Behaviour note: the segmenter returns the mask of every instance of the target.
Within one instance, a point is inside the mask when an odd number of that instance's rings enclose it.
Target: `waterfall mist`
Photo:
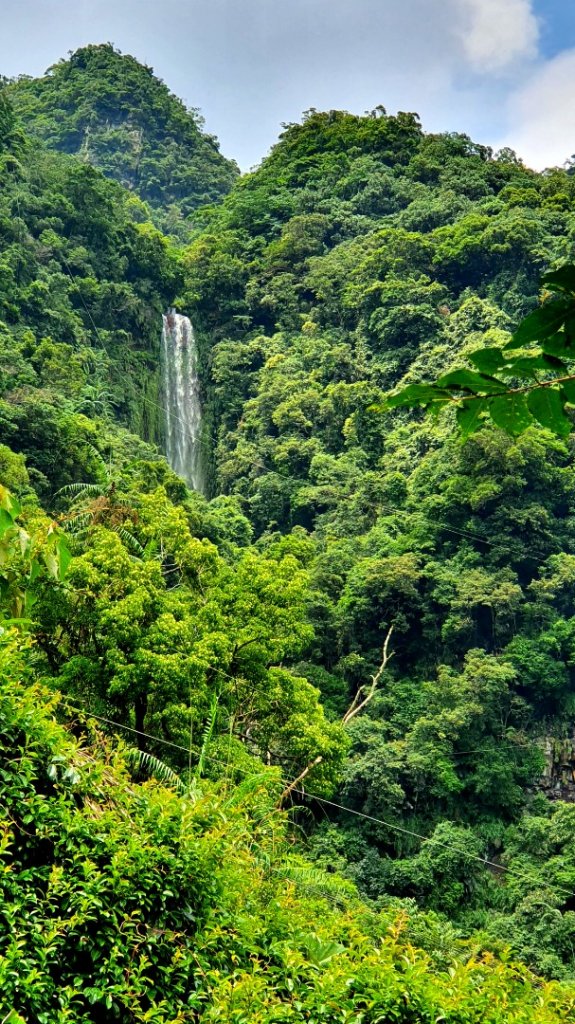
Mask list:
[[[201,444],[201,413],[199,381],[197,367],[198,360],[196,340],[191,322],[188,318],[171,310],[163,319],[162,348],[162,368],[166,447],[166,455],[170,465],[193,489],[201,492],[203,488],[203,466]]]

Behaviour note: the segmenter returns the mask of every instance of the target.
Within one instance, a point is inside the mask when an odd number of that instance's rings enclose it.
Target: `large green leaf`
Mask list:
[[[490,399],[488,405],[490,414],[495,424],[508,433],[515,435],[520,434],[533,423],[533,419],[529,411],[525,395],[521,393],[509,392],[509,393]]]
[[[538,369],[547,370],[564,371],[566,367],[566,363],[561,359],[554,355],[544,352],[530,356],[523,356],[516,359],[509,363],[509,368],[515,370],[519,376],[523,372],[530,372]]]
[[[575,294],[575,265],[568,264],[546,274],[542,278],[542,285],[550,290],[559,291],[570,294]]]
[[[466,439],[481,426],[481,419],[487,408],[487,400],[484,398],[471,399],[473,400],[462,401],[459,405],[456,412],[457,422],[464,440]]]
[[[55,546],[58,560],[58,576],[61,581],[65,576],[72,556],[66,540],[63,535],[59,535],[57,542]]]
[[[532,356],[524,356],[511,360],[503,367],[499,370],[500,376],[504,378],[538,380],[537,371],[542,370],[550,372],[565,372],[567,365],[564,361],[545,353],[539,353]]]
[[[529,393],[527,401],[529,410],[541,425],[562,436],[567,436],[571,430],[571,423],[564,411],[562,398],[558,388],[549,387],[535,389]]]
[[[42,553],[42,558],[47,569],[50,575],[53,579],[58,579],[59,571],[59,562],[55,552],[50,548],[45,548]]]
[[[575,377],[574,379],[563,381],[561,385],[562,394],[565,401],[575,405]]]
[[[36,558],[32,558],[30,563],[29,578],[30,582],[34,582],[42,572],[42,567],[40,563]]]
[[[572,336],[563,330],[554,333],[540,343],[545,353],[557,357],[573,358],[575,355],[575,345]]]
[[[505,349],[515,348],[533,341],[540,341],[556,333],[564,324],[573,308],[573,304],[563,299],[544,304],[523,319],[513,336],[512,342]]]
[[[449,400],[450,396],[448,392],[434,385],[428,384],[412,384],[407,386],[398,392],[389,396],[385,402],[384,408],[393,408],[405,406],[410,407],[417,405],[427,405],[433,402],[442,400]]]
[[[487,347],[474,352],[468,356],[469,360],[480,372],[489,374],[497,371],[505,365],[506,361],[501,349],[497,347]]]
[[[30,535],[22,528],[18,528],[17,534],[20,551],[21,555],[24,556],[29,548],[31,540]]]
[[[504,385],[499,381],[494,378],[486,376],[471,370],[463,369],[460,369],[449,372],[438,379],[437,384],[439,388],[445,388],[470,391],[470,392],[480,394],[495,394],[504,390]]]
[[[10,529],[14,527],[14,521],[12,517],[8,511],[4,508],[0,507],[0,538]]]
[[[21,506],[11,493],[5,486],[0,484],[0,508],[8,513],[14,520],[21,513]]]

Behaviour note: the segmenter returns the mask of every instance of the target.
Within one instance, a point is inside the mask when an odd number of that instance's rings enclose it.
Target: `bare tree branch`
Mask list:
[[[312,768],[321,763],[323,759],[322,756],[317,756],[283,791],[280,796],[277,803],[277,808],[281,809],[285,801],[310,772]]]
[[[371,701],[376,691],[379,682],[389,662],[393,656],[393,652],[389,653],[389,643],[394,627],[392,624],[388,631],[384,642],[382,654],[382,661],[377,671],[371,678],[371,685],[366,695],[361,699],[365,692],[366,686],[362,685],[358,690],[352,702],[342,719],[342,725],[347,725],[349,721],[364,709],[367,704]]]
[[[393,629],[393,624],[388,631],[383,646],[381,663],[377,671],[371,678],[371,686],[364,697],[365,686],[361,686],[356,694],[352,703],[342,719],[342,725],[346,725],[354,717],[363,710],[373,697],[377,689],[380,680],[389,662],[393,656],[393,652],[389,653],[389,644]],[[309,763],[295,779],[286,786],[279,798],[277,804],[278,809],[282,808],[285,802],[297,787],[308,775],[313,768],[323,761],[322,756],[318,756]]]

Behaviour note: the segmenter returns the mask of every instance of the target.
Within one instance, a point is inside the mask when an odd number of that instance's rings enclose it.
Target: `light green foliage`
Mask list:
[[[293,555],[257,556],[252,550],[238,556],[232,567],[220,558],[214,545],[191,535],[183,508],[171,503],[163,488],[140,497],[133,519],[134,538],[102,526],[94,528],[86,551],[75,558],[70,569],[71,592],[51,609],[52,627],[59,639],[57,656],[52,646],[45,648],[53,668],[57,667],[55,682],[96,710],[127,720],[139,729],[188,748],[192,734],[192,752],[197,755],[214,696],[217,700],[216,734],[239,736],[254,753],[294,774],[318,755],[323,759],[313,776],[319,787],[332,786],[346,746],[343,730],[325,719],[316,688],[287,668],[310,644],[314,632],[306,617],[309,587],[308,574]],[[136,541],[143,555],[134,558],[132,541]],[[176,763],[186,764],[186,755],[172,756]]]
[[[7,615],[15,619],[22,619],[30,613],[46,580],[62,582],[70,561],[70,552],[64,535],[57,525],[33,510],[29,516],[29,524],[24,518],[20,504],[7,488],[0,484],[0,617]]]
[[[261,775],[231,795],[205,786],[197,795],[182,798],[156,782],[131,783],[123,757],[99,741],[98,757],[54,720],[58,701],[37,686],[24,687],[19,679],[21,655],[13,635],[0,636],[0,738],[7,757],[0,776],[0,843],[1,881],[0,1004],[5,1020],[91,1024],[109,1017],[124,1022],[212,1021],[293,1022],[337,1017],[351,1022],[366,1019],[403,1022],[445,1019],[496,1024],[548,1024],[575,1019],[572,992],[556,984],[543,985],[505,955],[479,954],[449,936],[439,965],[409,942],[404,913],[375,914],[361,907],[352,890],[288,853],[283,822],[273,807],[274,774]]]

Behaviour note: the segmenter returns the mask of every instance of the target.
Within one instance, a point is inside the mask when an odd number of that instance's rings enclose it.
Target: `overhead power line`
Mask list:
[[[378,817],[366,813],[321,796],[309,790],[294,788],[290,791],[305,799],[378,825],[388,830],[417,839],[426,845],[435,846],[456,854],[490,869],[504,873],[517,879],[541,886],[541,880],[523,872],[462,849],[454,845]],[[189,756],[189,748],[164,739],[73,705],[64,697],[65,704],[72,710],[103,723],[180,751]],[[236,766],[208,754],[204,754],[205,759],[251,778],[259,778],[259,774]],[[549,886],[553,891],[570,898],[575,898],[575,892],[558,885]],[[290,781],[282,776],[280,781],[287,785]],[[262,769],[269,767],[262,763]]]

